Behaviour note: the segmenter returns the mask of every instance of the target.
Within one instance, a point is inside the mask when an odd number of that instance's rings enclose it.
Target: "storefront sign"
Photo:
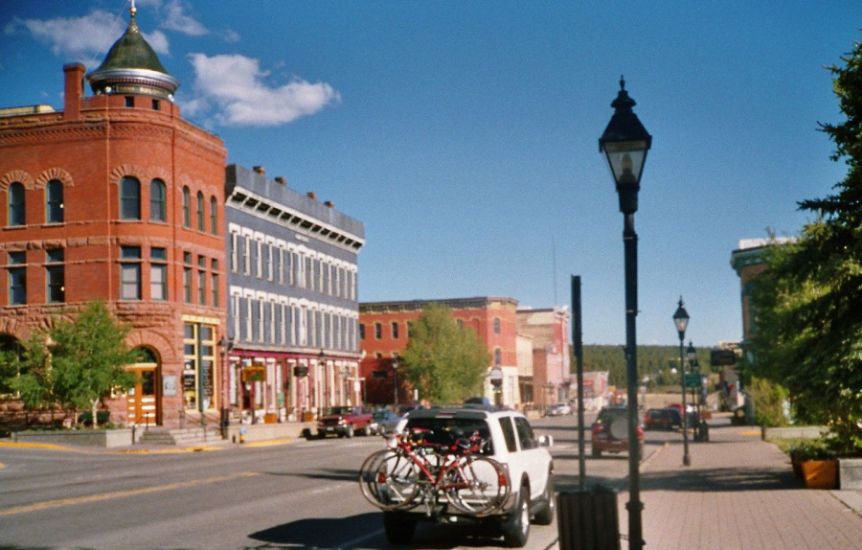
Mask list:
[[[264,366],[250,366],[242,369],[241,373],[242,381],[245,382],[262,382],[266,380],[266,370]]]

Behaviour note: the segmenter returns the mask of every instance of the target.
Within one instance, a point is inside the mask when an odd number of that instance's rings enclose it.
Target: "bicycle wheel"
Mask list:
[[[449,503],[461,512],[479,516],[491,514],[503,506],[509,494],[511,487],[506,470],[500,463],[490,458],[481,456],[475,457],[460,457],[457,466],[448,471],[445,476],[443,489]]]
[[[359,478],[360,489],[364,497],[372,504],[383,510],[405,509],[411,507],[414,500],[419,491],[418,480],[419,470],[409,458],[391,450],[380,450],[369,456],[360,467]]]

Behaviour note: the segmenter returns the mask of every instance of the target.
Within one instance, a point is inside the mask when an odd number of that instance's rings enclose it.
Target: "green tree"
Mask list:
[[[21,356],[14,352],[4,353],[4,359],[9,361],[10,367],[8,371],[12,376],[6,380],[10,388],[16,392],[27,408],[34,409],[53,405],[56,401],[54,393],[54,386],[52,372],[48,353],[45,344],[46,334],[36,332],[21,343]],[[14,360],[14,370],[10,365]]]
[[[125,340],[129,328],[116,321],[103,302],[94,302],[87,305],[73,321],[59,321],[50,332],[51,367],[55,397],[65,407],[75,412],[89,409],[92,414],[94,429],[97,424],[97,410],[102,399],[110,396],[113,391],[126,391],[133,383],[133,377],[123,366],[137,361],[137,353],[127,347]]]
[[[862,448],[862,136],[862,44],[856,44],[852,52],[841,58],[845,65],[832,67],[834,90],[845,118],[840,124],[821,124],[821,128],[837,146],[831,160],[844,162],[848,168],[847,176],[833,187],[833,194],[821,199],[806,200],[799,203],[800,209],[815,214],[816,219],[805,225],[796,243],[769,247],[766,270],[755,281],[752,298],[756,320],[756,332],[751,342],[755,356],[754,373],[781,383],[789,390],[796,412],[804,411],[813,421],[826,422],[843,451]]]
[[[403,357],[405,378],[414,388],[418,389],[421,397],[440,403],[456,403],[480,392],[490,363],[490,354],[472,329],[458,327],[449,308],[434,303],[424,309],[419,319],[412,325],[409,342]]]

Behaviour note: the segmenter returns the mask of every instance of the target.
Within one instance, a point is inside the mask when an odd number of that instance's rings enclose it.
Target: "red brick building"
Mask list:
[[[484,395],[493,400],[499,396],[499,403],[506,405],[520,404],[516,346],[516,313],[518,302],[511,298],[489,297],[457,299],[359,303],[360,342],[364,355],[360,369],[366,384],[366,402],[376,404],[391,404],[395,399],[396,385],[398,393],[398,403],[402,404],[423,398],[415,395],[397,379],[397,371],[393,373],[394,360],[402,354],[407,345],[411,322],[419,318],[424,307],[433,303],[451,308],[455,320],[462,326],[474,330],[489,351],[492,358],[488,370],[496,366],[501,368],[504,377],[497,397],[489,378],[485,378]]]
[[[12,346],[38,328],[49,326],[52,318],[73,316],[87,301],[104,300],[120,320],[131,325],[128,343],[145,351],[146,362],[132,366],[138,383],[129,394],[111,403],[113,422],[160,424],[173,427],[199,419],[202,412],[216,419],[223,395],[218,346],[225,325],[224,178],[226,151],[221,139],[183,120],[172,98],[178,82],[168,74],[139,31],[133,10],[129,28],[110,50],[101,66],[85,76],[95,95],[87,96],[84,91],[85,67],[79,64],[65,65],[65,98],[62,112],[45,105],[0,109],[0,286],[0,345]]]

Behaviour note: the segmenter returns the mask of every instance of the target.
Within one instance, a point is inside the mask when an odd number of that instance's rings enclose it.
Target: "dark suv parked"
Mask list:
[[[615,406],[602,408],[591,430],[592,456],[600,457],[603,452],[617,453],[630,451],[628,436],[628,412],[626,407]],[[637,430],[637,446],[638,456],[643,456],[643,444],[644,432],[639,424]]]

